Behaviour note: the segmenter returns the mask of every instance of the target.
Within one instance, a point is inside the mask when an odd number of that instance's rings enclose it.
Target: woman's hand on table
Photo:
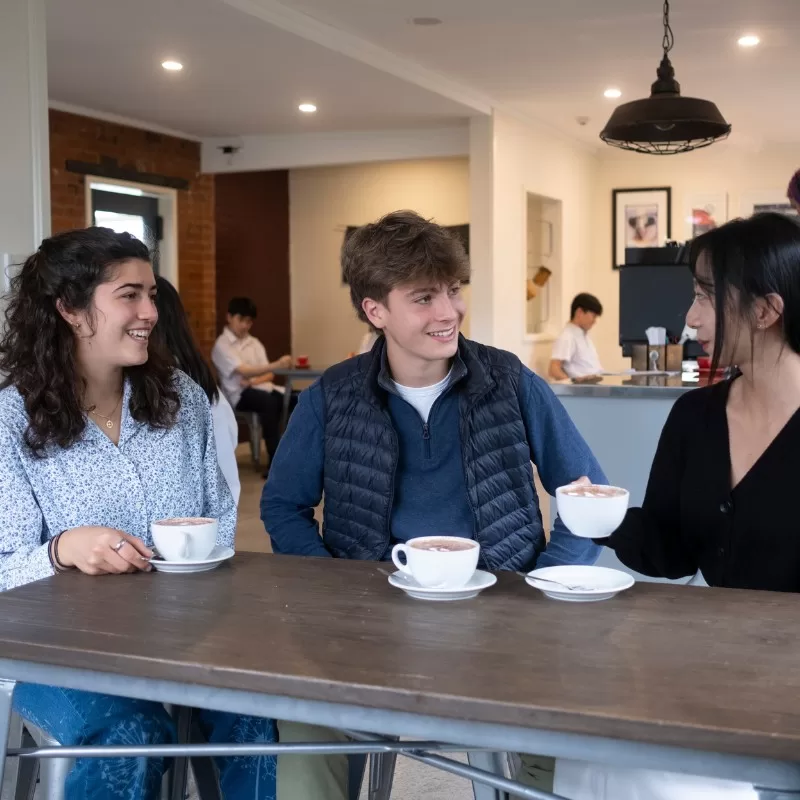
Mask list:
[[[93,575],[130,573],[138,571],[149,571],[151,567],[149,561],[153,556],[153,552],[139,539],[116,529],[97,526],[86,526],[68,530],[59,535],[53,554],[57,560],[58,564],[66,568],[75,568],[86,574]]]

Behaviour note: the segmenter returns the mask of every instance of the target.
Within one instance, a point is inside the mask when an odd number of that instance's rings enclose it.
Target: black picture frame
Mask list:
[[[638,205],[657,206],[659,210],[658,219],[663,212],[666,222],[666,229],[662,234],[658,230],[656,241],[644,243],[639,246],[663,246],[672,236],[672,200],[671,187],[642,187],[613,189],[611,206],[612,224],[612,268],[616,270],[625,263],[625,246],[636,246],[619,239],[625,234],[626,218],[624,214],[625,206],[620,203],[627,197]],[[623,211],[623,216],[619,216],[621,207]]]

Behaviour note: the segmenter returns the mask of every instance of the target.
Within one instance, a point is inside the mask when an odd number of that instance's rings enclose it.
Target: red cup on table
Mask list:
[[[698,369],[705,371],[709,371],[711,367],[711,358],[707,356],[702,356],[697,358]]]
[[[304,369],[309,367],[309,357],[306,355],[301,355],[296,357],[296,361],[295,361],[297,369]]]

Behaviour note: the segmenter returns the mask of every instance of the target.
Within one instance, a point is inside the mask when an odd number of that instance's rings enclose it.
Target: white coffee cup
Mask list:
[[[571,484],[556,489],[556,498],[558,513],[566,528],[576,536],[586,538],[602,538],[611,535],[621,524],[627,511],[629,500],[629,492],[619,487],[594,485]]]
[[[164,519],[151,523],[151,534],[158,553],[165,561],[183,561],[202,560],[208,557],[216,545],[218,529],[218,521],[211,518],[188,517]]]
[[[420,586],[431,588],[457,589],[466,585],[472,577],[477,567],[481,546],[475,541],[461,537],[447,536],[427,536],[411,539],[407,543],[395,545],[392,550],[392,560],[399,571],[412,577]],[[402,563],[398,557],[403,552],[407,563]]]

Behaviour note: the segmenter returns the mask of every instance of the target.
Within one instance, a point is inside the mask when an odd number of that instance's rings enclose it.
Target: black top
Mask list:
[[[649,477],[643,508],[630,508],[622,525],[604,544],[613,548],[621,561],[629,567],[646,575],[674,579],[694,574],[699,568],[709,586],[800,592],[800,486],[794,460],[800,450],[800,411],[796,412],[739,484],[731,491],[731,467],[726,407],[731,381],[686,393],[676,402],[663,429]]]

